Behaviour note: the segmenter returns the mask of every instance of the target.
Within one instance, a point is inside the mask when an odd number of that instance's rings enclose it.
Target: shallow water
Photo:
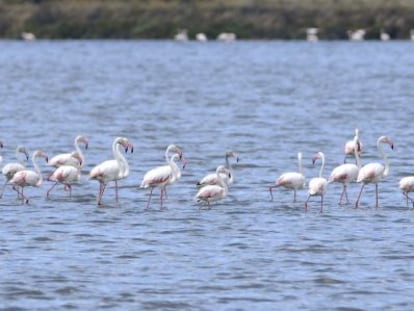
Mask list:
[[[49,156],[73,150],[73,137],[83,133],[89,140],[81,182],[74,187],[72,199],[59,186],[47,200],[45,194],[51,183],[47,181],[39,188],[25,189],[31,201],[23,206],[9,186],[0,202],[0,277],[0,300],[2,309],[39,310],[54,308],[82,310],[101,308],[112,309],[257,310],[261,309],[410,310],[414,302],[411,293],[414,286],[412,214],[398,188],[398,179],[413,173],[413,87],[414,45],[410,42],[322,42],[315,44],[292,42],[179,43],[170,41],[49,41],[26,42],[0,41],[0,88],[1,104],[0,139],[4,142],[3,163],[14,161],[14,150],[19,143],[33,151],[41,147]],[[280,189],[274,191],[275,201],[270,201],[268,188],[282,172],[297,170],[296,152],[303,151],[306,180],[318,175],[319,166],[311,166],[312,153],[323,151],[326,156],[325,176],[343,160],[343,144],[352,138],[355,126],[359,128],[364,146],[363,163],[379,160],[375,145],[378,136],[387,135],[394,140],[395,150],[385,149],[391,164],[391,174],[380,183],[380,208],[375,209],[373,185],[367,186],[362,196],[360,209],[352,209],[360,185],[349,186],[350,205],[338,206],[340,185],[330,184],[322,214],[318,198],[311,199],[309,212],[304,212],[306,189],[298,191],[298,203],[292,203],[293,192]],[[112,139],[126,135],[135,146],[134,154],[126,154],[131,170],[130,176],[120,182],[120,201],[116,203],[113,186],[107,188],[104,197],[104,209],[96,206],[98,183],[87,179],[87,174],[96,164],[111,158]],[[171,143],[179,144],[188,161],[181,180],[168,189],[167,209],[159,211],[159,192],[155,191],[151,210],[145,210],[149,191],[137,188],[146,170],[164,164],[164,149]],[[240,162],[234,165],[235,181],[226,200],[213,204],[211,210],[200,210],[194,199],[196,182],[223,162],[226,149],[239,151]],[[42,174],[46,177],[52,170],[41,162]]]

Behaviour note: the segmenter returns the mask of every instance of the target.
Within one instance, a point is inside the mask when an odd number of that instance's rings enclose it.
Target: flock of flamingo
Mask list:
[[[391,139],[386,136],[379,137],[377,141],[377,149],[384,163],[372,162],[361,166],[360,159],[363,148],[358,129],[355,129],[355,135],[353,140],[346,142],[344,149],[345,155],[344,163],[334,168],[328,179],[323,177],[325,162],[325,156],[323,152],[319,152],[313,155],[312,160],[314,165],[317,160],[321,161],[319,176],[311,179],[308,184],[308,195],[304,205],[306,211],[311,197],[320,196],[320,211],[323,211],[324,198],[329,183],[341,183],[343,187],[338,204],[349,204],[347,186],[353,182],[361,183],[361,187],[355,203],[355,208],[359,207],[360,199],[365,186],[369,184],[375,184],[376,202],[375,207],[378,208],[378,183],[389,174],[389,162],[382,145],[387,144],[393,149],[394,145]],[[61,153],[49,159],[45,152],[37,149],[32,155],[33,170],[27,169],[25,163],[30,157],[25,147],[17,146],[16,155],[18,161],[5,164],[2,169],[5,180],[0,192],[0,198],[2,197],[7,185],[10,184],[24,204],[30,201],[24,193],[24,187],[38,187],[42,185],[43,179],[37,159],[43,157],[48,165],[54,167],[53,173],[48,176],[48,180],[54,182],[45,194],[48,198],[52,191],[58,184],[62,184],[72,197],[72,185],[79,182],[84,161],[84,156],[79,144],[83,143],[86,150],[88,146],[88,138],[78,134],[74,142],[75,150],[69,153]],[[121,147],[127,152],[133,152],[133,145],[124,137],[117,137],[113,142],[112,147],[113,159],[105,161],[93,167],[89,174],[89,179],[99,181],[99,191],[97,197],[97,205],[101,207],[104,191],[109,182],[114,182],[116,201],[118,201],[118,181],[127,177],[130,171],[128,163],[125,157],[121,152]],[[141,188],[150,188],[150,191],[146,208],[149,209],[153,191],[156,187],[160,188],[160,202],[161,210],[167,195],[167,186],[179,180],[182,172],[177,164],[180,160],[183,170],[187,162],[181,149],[175,145],[169,145],[165,152],[165,159],[167,164],[150,170],[145,174],[140,185]],[[195,198],[198,202],[204,202],[207,208],[210,208],[210,202],[220,200],[227,197],[230,185],[234,182],[234,174],[228,158],[232,157],[239,161],[238,153],[229,150],[225,155],[225,165],[218,166],[215,172],[207,175],[197,183],[198,191]],[[293,201],[296,202],[296,192],[306,186],[306,181],[303,172],[302,155],[299,151],[298,155],[299,171],[283,173],[269,188],[271,198],[273,201],[273,189],[280,186],[294,191]],[[409,196],[409,192],[414,192],[414,176],[409,176],[401,179],[399,185],[406,200],[414,205],[414,200]],[[354,155],[356,163],[345,163],[348,155]],[[3,148],[3,144],[0,140],[0,148]],[[3,159],[0,155],[0,164]]]

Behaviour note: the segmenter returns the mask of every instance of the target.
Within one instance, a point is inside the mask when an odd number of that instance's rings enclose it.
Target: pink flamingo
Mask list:
[[[288,189],[293,189],[294,193],[293,203],[294,202],[296,202],[296,193],[298,189],[302,189],[304,187],[305,183],[305,177],[303,173],[302,160],[302,153],[300,152],[299,151],[297,155],[298,159],[299,172],[290,172],[284,173],[276,180],[275,184],[270,186],[269,190],[272,201],[273,199],[272,189],[281,186]]]
[[[64,190],[69,190],[69,196],[72,197],[72,184],[77,183],[80,179],[81,174],[82,158],[77,152],[73,152],[72,157],[78,161],[77,167],[70,165],[61,165],[49,176],[48,180],[55,182],[47,192],[47,197],[49,197],[52,190],[58,183],[64,184]]]
[[[16,172],[10,181],[13,185],[13,189],[17,191],[18,195],[22,198],[23,202],[29,203],[28,198],[24,195],[23,191],[26,186],[38,187],[42,184],[43,180],[38,164],[36,161],[37,158],[42,157],[48,162],[48,158],[45,152],[40,150],[36,150],[32,156],[32,162],[35,170],[28,170],[26,169]],[[19,186],[22,189],[19,192]]]
[[[354,138],[353,140],[348,140],[344,146],[344,151],[345,155],[344,160],[344,164],[346,161],[346,159],[348,155],[354,155],[355,153],[355,146],[357,147],[356,149],[359,156],[361,155],[363,146],[361,141],[359,140],[359,130],[357,127],[355,130],[355,136],[357,136],[358,138],[358,144],[355,144]]]
[[[1,198],[4,192],[5,188],[7,184],[12,178],[16,172],[20,171],[25,169],[25,165],[24,161],[25,160],[20,157],[20,153],[25,154],[25,158],[26,162],[29,158],[29,154],[25,147],[21,146],[18,146],[16,150],[16,157],[18,160],[18,162],[12,162],[5,165],[2,169],[2,173],[5,177],[5,183],[4,183],[0,194],[0,198]]]
[[[324,211],[323,210],[323,207],[324,197],[326,193],[328,183],[326,179],[322,177],[325,164],[325,157],[323,152],[317,152],[312,158],[313,165],[317,159],[321,159],[322,164],[320,169],[319,176],[311,179],[309,183],[308,190],[308,197],[306,201],[305,202],[305,211],[307,211],[308,207],[308,202],[311,196],[320,196],[321,198],[321,207],[320,212]]]
[[[118,203],[118,186],[117,181],[121,179],[126,178],[129,174],[129,167],[126,159],[121,153],[119,149],[122,145],[125,149],[126,153],[130,147],[131,149],[131,154],[133,151],[133,145],[129,142],[127,138],[123,137],[117,137],[113,142],[112,146],[112,150],[114,159],[105,161],[99,164],[92,169],[89,174],[89,178],[92,179],[98,180],[100,184],[99,192],[97,198],[97,205],[102,205],[102,198],[106,187],[109,182],[114,181],[115,185],[116,200]]]
[[[352,182],[356,182],[358,177],[358,173],[361,166],[359,156],[359,152],[360,147],[354,148],[354,153],[357,164],[347,163],[338,166],[332,171],[328,181],[329,184],[335,182],[343,184],[343,189],[341,193],[338,205],[344,204],[342,202],[344,195],[346,199],[346,205],[349,201],[347,193],[347,188],[348,184]],[[353,142],[354,146],[359,146],[359,141],[358,132],[357,130]]]
[[[366,184],[371,183],[375,184],[376,196],[376,208],[378,208],[378,182],[389,174],[389,162],[387,157],[382,148],[381,144],[385,143],[389,145],[393,150],[394,146],[392,141],[386,136],[380,136],[377,141],[377,149],[383,159],[385,166],[383,164],[375,162],[369,163],[363,166],[359,171],[357,182],[363,183],[362,184],[357,200],[356,199],[355,208],[359,208],[359,203],[362,192]]]
[[[151,188],[147,204],[146,209],[149,209],[153,191],[154,187],[160,187],[160,198],[161,210],[163,207],[163,199],[167,194],[166,190],[166,186],[178,180],[181,176],[181,172],[177,165],[175,161],[179,159],[183,162],[183,168],[185,167],[186,161],[183,156],[181,149],[174,145],[169,145],[165,152],[165,157],[167,165],[157,167],[148,171],[144,176],[140,186],[140,188]],[[169,152],[177,152],[170,159]]]
[[[399,186],[403,194],[406,198],[407,202],[407,206],[410,200],[413,205],[414,208],[414,200],[410,197],[409,197],[408,193],[414,191],[414,176],[409,176],[402,178],[399,183]]]
[[[231,175],[230,171],[224,166],[222,165],[216,168],[216,174],[217,184],[213,185],[207,185],[201,188],[195,196],[195,200],[198,202],[202,201],[207,202],[207,208],[210,208],[210,202],[220,200],[226,198],[228,194],[228,186],[224,179],[222,178],[223,174]],[[227,177],[230,178],[230,176]]]
[[[78,160],[72,157],[72,153],[62,153],[55,156],[50,159],[49,164],[51,166],[58,167],[62,165],[71,165],[75,167],[77,167],[79,164]],[[84,157],[82,152],[79,146],[80,141],[81,142],[85,145],[85,149],[89,148],[88,147],[88,139],[81,135],[77,135],[74,141],[75,152],[80,156],[80,157],[82,161],[82,167],[84,162]]]
[[[233,171],[232,166],[229,161],[229,157],[233,157],[235,158],[237,163],[239,162],[239,157],[237,153],[231,150],[226,152],[225,159],[226,164],[225,166],[230,172],[230,174],[222,174],[221,176],[224,181],[229,185],[233,184],[234,180],[234,175]],[[211,173],[202,178],[197,184],[198,187],[202,187],[206,185],[212,185],[217,184],[217,182],[216,173]]]

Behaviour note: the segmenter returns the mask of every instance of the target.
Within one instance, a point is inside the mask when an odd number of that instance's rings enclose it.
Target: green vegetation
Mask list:
[[[196,33],[203,32],[210,38],[215,38],[219,32],[235,32],[239,38],[250,39],[301,39],[305,37],[305,28],[310,27],[320,28],[319,37],[323,39],[347,39],[347,30],[362,28],[366,30],[366,39],[378,38],[382,28],[394,38],[405,39],[409,38],[410,28],[414,29],[414,0],[408,0],[134,0],[0,0],[0,38],[18,38],[22,32],[34,32],[38,38],[54,39],[59,38],[172,38],[179,29],[188,29],[189,37],[193,38]]]

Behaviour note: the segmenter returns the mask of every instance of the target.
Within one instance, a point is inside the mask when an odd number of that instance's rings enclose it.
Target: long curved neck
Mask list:
[[[228,190],[228,186],[226,182],[223,179],[220,173],[218,172],[216,172],[217,178],[217,182],[224,190],[227,195]]]
[[[389,164],[388,158],[383,150],[381,143],[382,143],[379,139],[377,142],[377,148],[380,155],[383,159],[384,160],[385,168],[383,174],[384,177],[388,176],[389,172],[390,169]]]
[[[32,155],[32,162],[35,172],[38,174],[39,178],[38,183],[37,181],[36,185],[39,186],[42,184],[43,180],[43,178],[41,173],[40,168],[36,160],[38,156],[37,152]]]
[[[116,140],[113,144],[112,148],[113,152],[113,155],[120,167],[120,178],[129,174],[129,167],[126,159],[122,154],[120,150],[120,143],[117,141]]]
[[[24,160],[21,154],[22,153],[23,153],[18,147],[16,150],[16,157],[19,163],[23,165],[24,165]]]
[[[303,169],[302,158],[302,154],[300,151],[298,154],[298,165],[299,173],[303,175]]]
[[[360,142],[359,143],[358,131],[356,131],[356,135],[357,134],[354,139],[354,154],[356,162],[356,164],[359,170],[361,168],[361,164],[359,154],[359,150],[358,145]]]
[[[84,161],[84,156],[79,146],[79,139],[81,138],[77,137],[75,140],[74,145],[76,151],[79,155],[82,160],[82,165]]]
[[[181,171],[178,166],[175,162],[176,159],[178,159],[178,155],[176,155],[169,159],[168,163],[171,169],[173,175],[173,179],[179,179],[181,176]]]
[[[322,177],[323,173],[325,164],[325,158],[322,154],[321,159],[321,163],[322,161],[320,171],[319,173],[319,177],[322,178],[323,176]]]

